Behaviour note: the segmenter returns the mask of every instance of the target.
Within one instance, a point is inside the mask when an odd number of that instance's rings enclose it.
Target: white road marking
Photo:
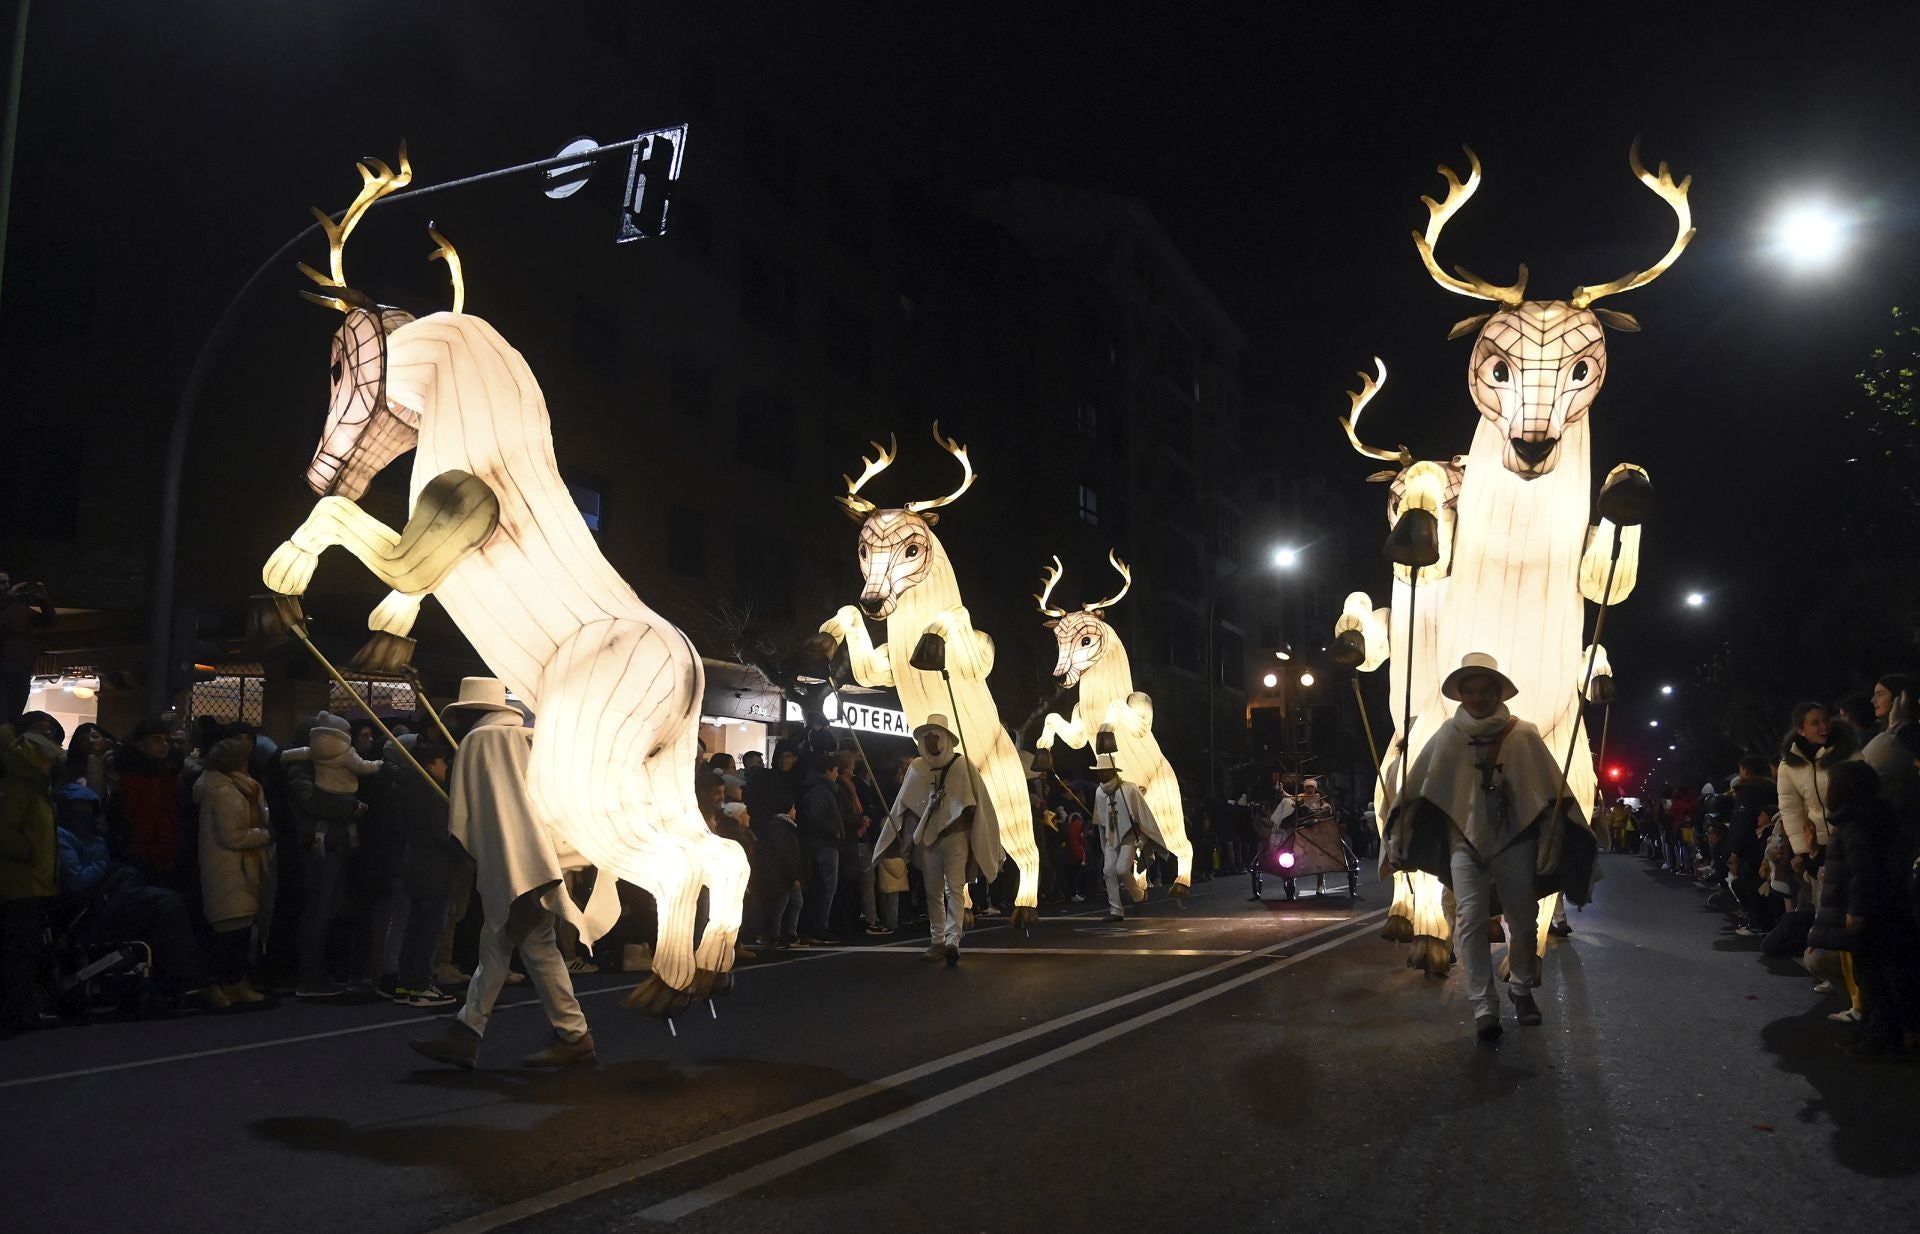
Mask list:
[[[663,1223],[674,1221],[877,1138],[1154,1023],[1350,941],[1372,934],[1368,928],[1354,931],[1211,986],[936,1095],[892,1113],[752,1167],[680,1196],[656,1204],[638,1213],[642,1219]],[[1249,959],[1287,947],[1284,942],[1245,957]]]
[[[366,1024],[127,1061],[87,1068],[0,1080],[0,1090],[175,1063],[398,1028],[410,1028],[453,1017],[453,1010],[430,1016],[410,1016]],[[816,950],[822,959],[851,952],[908,948],[925,950],[921,940],[910,939],[860,948],[807,948],[784,954],[778,959],[758,960],[734,971],[747,974],[808,961]],[[581,999],[634,990],[642,981],[577,993]],[[496,1012],[542,1006],[537,998],[496,1005]],[[1005,920],[976,928],[969,933],[977,935],[1013,928]],[[1070,919],[1090,910],[1075,910],[1046,920]],[[763,956],[771,949],[762,949]]]
[[[435,1234],[484,1234],[765,1135],[1050,1033],[1332,933],[1348,925],[1369,922],[1386,914],[1384,908],[1231,958],[930,1061],[705,1138],[475,1216],[431,1232]],[[1369,933],[1362,929],[1332,942],[1343,942]],[[1265,975],[1279,965],[1261,967],[1252,976]],[[1322,947],[1294,958],[1305,958]]]
[[[1044,947],[1007,946],[965,949],[962,954],[967,961],[980,957],[1007,955],[1047,955],[1105,957],[1110,956],[1175,957],[1236,956],[1248,954],[1248,948],[1222,948],[1200,949],[1164,948]],[[905,955],[918,958],[918,952],[890,952],[875,948],[823,948],[817,949],[860,953]]]

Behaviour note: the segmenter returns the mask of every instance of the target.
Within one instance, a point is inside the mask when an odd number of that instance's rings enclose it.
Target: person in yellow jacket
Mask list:
[[[56,832],[49,777],[64,755],[59,746],[45,736],[30,732],[18,738],[5,751],[5,776],[0,781],[0,1031],[17,1031],[38,1026],[50,1019],[40,1009],[38,984],[43,960],[43,938],[46,909],[58,892]]]

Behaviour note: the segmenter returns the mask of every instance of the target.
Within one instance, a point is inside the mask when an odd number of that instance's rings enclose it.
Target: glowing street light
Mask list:
[[[1660,688],[1660,693],[1664,696],[1671,696],[1674,692],[1674,687],[1670,684],[1663,684]]]
[[[1670,752],[1671,751],[1677,751],[1677,744],[1670,744],[1668,748]]]
[[[1779,215],[1774,228],[1774,251],[1790,265],[1802,270],[1813,270],[1832,266],[1846,246],[1846,232],[1852,221],[1825,201],[1805,201],[1788,207]]]
[[[1298,562],[1300,554],[1298,549],[1289,545],[1282,545],[1274,548],[1271,554],[1271,562],[1277,568],[1284,570],[1291,570]]]
[[[1658,728],[1661,722],[1657,719],[1652,719],[1648,721],[1648,726],[1651,728]]]
[[[1703,592],[1693,591],[1686,594],[1684,603],[1691,608],[1701,608],[1707,603],[1707,597]]]
[[[1300,683],[1303,687],[1312,687],[1315,683],[1315,676],[1310,672],[1302,672],[1299,679]]]
[[[1262,679],[1264,685],[1268,688],[1273,688],[1277,686],[1279,680],[1276,674],[1269,672]]]

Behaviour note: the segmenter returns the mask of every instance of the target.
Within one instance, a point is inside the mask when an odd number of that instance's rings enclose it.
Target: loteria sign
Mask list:
[[[829,694],[823,703],[823,712],[831,725],[856,731],[911,739],[912,731],[904,711],[849,701],[842,702],[837,694]],[[803,710],[797,703],[787,702],[784,715],[789,722],[803,723],[805,718]]]

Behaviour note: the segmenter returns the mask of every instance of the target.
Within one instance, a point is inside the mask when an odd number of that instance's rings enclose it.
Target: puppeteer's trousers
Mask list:
[[[553,914],[548,913],[523,938],[518,947],[525,969],[552,1026],[567,1041],[576,1040],[588,1031],[588,1024],[573,991],[565,961],[558,950]],[[478,1036],[483,1036],[498,996],[505,983],[515,947],[508,941],[504,924],[487,919],[479,940],[479,959],[458,1018]]]
[[[1131,887],[1134,873],[1135,846],[1131,839],[1115,848],[1103,845],[1103,868],[1110,915],[1124,915],[1123,883]]]
[[[970,855],[970,837],[964,832],[957,832],[921,848],[921,868],[925,885],[930,927],[930,942],[934,945],[959,946],[963,932],[966,902],[966,876]]]
[[[1500,1014],[1488,934],[1489,909],[1496,889],[1507,929],[1510,969],[1509,992],[1515,996],[1531,994],[1531,980],[1537,961],[1533,942],[1537,934],[1537,901],[1534,891],[1537,837],[1531,829],[1524,837],[1489,859],[1480,859],[1469,845],[1456,836],[1451,857],[1452,888],[1456,902],[1456,950],[1466,969],[1468,994],[1476,1016]]]

